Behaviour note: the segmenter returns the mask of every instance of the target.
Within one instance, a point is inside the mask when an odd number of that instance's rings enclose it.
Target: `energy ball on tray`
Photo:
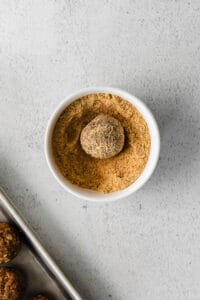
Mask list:
[[[81,145],[84,151],[92,157],[101,159],[110,158],[120,153],[123,148],[124,144],[124,129],[119,121],[113,117],[108,115],[100,114],[84,127],[81,133],[80,139]]]
[[[24,295],[26,285],[25,283],[25,279],[21,272],[20,271],[13,268],[4,267],[0,267],[0,299],[3,300],[22,300]]]
[[[0,263],[3,264],[10,262],[18,253],[20,249],[21,245],[21,242],[19,234],[15,228],[9,224],[4,222],[0,222]]]
[[[31,300],[50,300],[48,297],[42,294],[39,294],[35,296],[31,298],[29,299]]]

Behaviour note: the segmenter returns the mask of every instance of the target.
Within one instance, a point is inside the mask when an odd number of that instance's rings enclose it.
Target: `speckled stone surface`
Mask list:
[[[57,1],[49,0],[0,0],[0,183],[9,193],[28,221],[37,232],[43,243],[84,297],[89,300],[179,300],[196,300],[200,298],[200,89],[200,0],[174,0],[170,1],[120,0]],[[88,203],[77,199],[64,191],[55,181],[50,172],[45,161],[43,149],[44,134],[47,122],[54,109],[66,95],[80,88],[94,85],[112,85],[126,89],[145,101],[153,111],[160,125],[162,144],[160,161],[153,177],[143,189],[127,199],[109,204]]]

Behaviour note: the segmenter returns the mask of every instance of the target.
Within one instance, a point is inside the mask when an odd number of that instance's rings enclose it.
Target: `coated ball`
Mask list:
[[[4,267],[0,267],[0,299],[3,300],[19,300],[23,299],[24,294],[26,285],[25,283],[25,279],[21,272],[20,271],[13,268]]]
[[[21,242],[20,237],[18,232],[13,226],[8,223],[0,222],[0,263],[3,264],[10,262],[18,253],[20,249],[21,245]]]
[[[80,137],[80,141],[82,148],[86,153],[95,158],[101,159],[110,158],[118,154],[122,151],[124,144],[124,130],[120,122],[115,118],[108,115],[100,114],[84,127],[81,133]]]

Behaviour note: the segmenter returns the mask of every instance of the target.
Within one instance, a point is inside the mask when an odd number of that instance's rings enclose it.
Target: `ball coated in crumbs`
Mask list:
[[[120,153],[123,148],[124,144],[124,130],[120,122],[115,118],[108,115],[100,114],[84,127],[81,133],[80,139],[81,145],[84,151],[92,157],[101,159],[110,158]]]
[[[48,300],[50,299],[46,296],[42,294],[39,294],[31,298],[29,299],[31,300]]]
[[[22,300],[24,295],[26,285],[25,283],[25,279],[21,272],[20,271],[13,268],[4,267],[0,267],[0,299],[3,300]]]
[[[21,246],[21,242],[20,237],[18,232],[13,226],[8,223],[2,222],[0,222],[0,263],[3,264],[10,262],[18,253],[19,251]]]

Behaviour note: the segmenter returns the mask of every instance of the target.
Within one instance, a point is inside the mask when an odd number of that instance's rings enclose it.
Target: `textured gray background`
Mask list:
[[[170,0],[145,0],[86,0],[67,1],[61,0],[0,0],[0,183],[9,193],[24,215],[42,239],[44,244],[85,298],[89,300],[165,300],[169,299],[196,300],[200,298],[200,137],[200,1]],[[47,167],[44,156],[43,145],[44,133],[48,119],[57,105],[67,94],[80,88],[95,85],[112,85],[126,89],[145,101],[154,112],[161,129],[162,145],[160,161],[153,177],[143,189],[127,199],[109,204],[97,203],[89,203],[79,200],[65,192],[55,181]]]

